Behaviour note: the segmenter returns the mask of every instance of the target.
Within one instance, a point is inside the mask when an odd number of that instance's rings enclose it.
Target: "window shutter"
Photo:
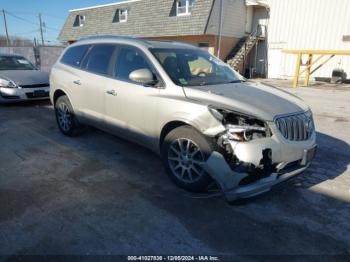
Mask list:
[[[113,22],[112,20],[113,23],[118,23],[119,21],[119,9],[116,9],[115,14],[113,18]]]
[[[79,27],[80,25],[79,20],[80,22],[79,16],[80,18],[80,15],[76,15],[75,18],[73,25],[73,27]]]
[[[177,9],[176,11],[177,7],[177,0],[174,0],[172,6],[172,8],[171,8],[169,16],[172,17],[176,16],[177,14]]]

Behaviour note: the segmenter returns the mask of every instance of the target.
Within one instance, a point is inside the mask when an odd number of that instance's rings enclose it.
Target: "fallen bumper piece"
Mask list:
[[[268,191],[275,185],[288,179],[304,171],[309,165],[302,166],[295,170],[285,173],[281,174],[275,173],[271,173],[268,177],[262,178],[255,182],[251,183],[247,185],[240,185],[241,180],[249,175],[246,173],[241,173],[233,171],[227,163],[223,156],[218,152],[214,151],[210,156],[206,162],[204,168],[212,177],[216,181],[220,187],[227,201],[231,202],[240,198],[247,198],[255,196]]]

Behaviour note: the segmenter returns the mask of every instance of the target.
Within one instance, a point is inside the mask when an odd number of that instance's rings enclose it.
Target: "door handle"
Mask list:
[[[80,80],[76,80],[72,82],[77,85],[82,85],[81,81]]]
[[[110,95],[117,96],[117,94],[115,90],[107,90],[106,93]]]

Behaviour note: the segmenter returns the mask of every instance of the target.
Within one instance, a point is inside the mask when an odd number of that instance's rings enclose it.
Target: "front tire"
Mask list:
[[[170,178],[176,185],[186,190],[194,192],[206,192],[213,181],[209,174],[204,169],[203,167],[210,154],[215,150],[210,140],[193,128],[189,126],[181,126],[171,131],[167,136],[166,136],[162,145],[161,154],[163,163]]]
[[[67,96],[64,95],[60,97],[56,100],[55,107],[56,120],[59,128],[62,133],[67,136],[76,136],[80,134],[82,130],[82,127],[76,118],[71,104]]]

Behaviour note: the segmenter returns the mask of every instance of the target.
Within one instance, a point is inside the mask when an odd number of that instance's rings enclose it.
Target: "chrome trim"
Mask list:
[[[311,111],[304,112],[299,112],[291,114],[285,115],[276,116],[274,119],[275,124],[285,139],[292,141],[304,141],[309,139],[314,131],[314,124]]]

